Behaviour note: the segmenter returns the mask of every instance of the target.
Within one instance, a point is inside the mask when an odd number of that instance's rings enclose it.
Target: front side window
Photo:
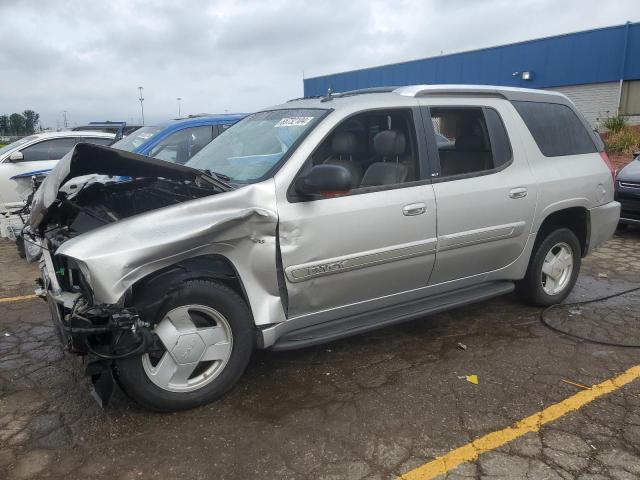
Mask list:
[[[148,155],[155,158],[183,165],[212,140],[212,127],[208,125],[182,129],[172,134],[162,140],[149,151]]]
[[[24,157],[23,161],[35,161],[58,160],[70,151],[75,145],[75,138],[62,138],[43,141],[25,148],[22,151]]]
[[[509,141],[503,124],[497,112],[493,109],[476,107],[435,107],[430,109],[432,122],[435,134],[435,142],[437,146],[440,166],[440,176],[445,177],[457,175],[466,175],[493,170],[502,166],[510,161],[512,155]]]
[[[29,137],[24,137],[0,148],[0,156],[6,153],[15,149],[21,145],[28,143],[38,138],[37,136],[27,136]]]
[[[565,105],[549,103],[520,101],[512,101],[514,106],[524,121],[543,155],[547,157],[584,154],[597,152],[597,149],[588,131],[572,109]]]
[[[250,115],[222,133],[187,162],[187,166],[226,176],[234,183],[252,183],[264,179],[279,163],[302,136],[307,134],[318,122],[327,111],[320,109],[285,109],[261,112]]]
[[[298,175],[304,175],[315,165],[325,164],[342,166],[349,171],[351,179],[351,189],[357,193],[360,188],[398,186],[420,180],[418,154],[413,116],[411,109],[394,109],[363,112],[341,122],[318,147]]]
[[[164,129],[161,127],[148,126],[150,127],[143,127],[135,131],[112,145],[112,148],[132,152],[134,151],[144,143],[148,141],[161,131]]]

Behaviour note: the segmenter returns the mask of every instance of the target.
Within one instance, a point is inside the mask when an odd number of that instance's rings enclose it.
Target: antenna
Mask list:
[[[333,100],[333,95],[332,97],[333,91],[333,90],[331,86],[330,86],[327,91],[326,95],[321,99],[321,102],[325,102]]]

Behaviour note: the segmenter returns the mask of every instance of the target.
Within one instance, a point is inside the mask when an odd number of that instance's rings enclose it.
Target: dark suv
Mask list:
[[[631,162],[618,173],[615,188],[615,199],[621,203],[620,225],[640,225],[640,152],[636,152],[634,160]]]

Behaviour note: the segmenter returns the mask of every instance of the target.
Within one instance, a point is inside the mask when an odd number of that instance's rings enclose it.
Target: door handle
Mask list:
[[[510,191],[509,193],[509,197],[513,199],[517,199],[526,197],[528,192],[527,188],[523,187],[518,187],[520,188],[515,188]]]
[[[415,204],[410,204],[403,207],[402,211],[404,216],[412,216],[424,214],[426,211],[426,203],[413,203]]]

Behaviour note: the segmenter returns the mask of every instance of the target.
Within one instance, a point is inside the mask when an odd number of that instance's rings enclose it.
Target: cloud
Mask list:
[[[139,120],[138,85],[144,86],[146,123],[172,118],[177,114],[177,97],[182,97],[182,113],[252,111],[302,95],[302,78],[312,76],[476,48],[625,22],[630,12],[637,12],[637,1],[607,2],[592,0],[558,2],[547,0],[512,2],[504,0],[471,1],[467,0],[397,1],[363,0],[314,2],[293,0],[235,1],[111,0],[107,2],[29,0],[20,2],[0,2],[0,13],[4,26],[3,44],[0,50],[0,114],[31,108],[41,113],[42,124],[55,127],[66,109],[72,124],[96,120]]]

